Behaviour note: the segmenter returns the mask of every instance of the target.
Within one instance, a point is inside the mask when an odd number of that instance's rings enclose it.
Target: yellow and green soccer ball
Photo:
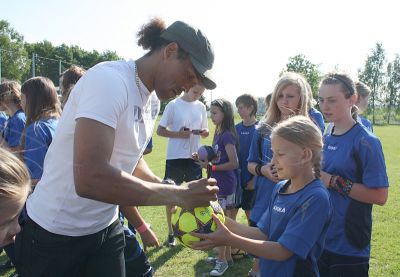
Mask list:
[[[185,246],[190,247],[190,242],[196,242],[200,241],[200,238],[191,235],[190,232],[203,233],[210,233],[216,230],[217,226],[212,217],[213,212],[224,224],[225,218],[222,207],[216,202],[211,202],[210,206],[204,207],[199,207],[192,209],[186,209],[178,207],[172,215],[171,221],[175,237]]]

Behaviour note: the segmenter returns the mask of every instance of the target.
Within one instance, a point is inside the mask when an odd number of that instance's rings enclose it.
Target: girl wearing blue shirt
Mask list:
[[[354,83],[346,74],[330,73],[322,81],[319,93],[320,107],[326,119],[331,122],[333,126],[331,131],[325,134],[324,141],[321,179],[329,189],[334,211],[332,221],[328,231],[324,251],[319,261],[321,276],[368,276],[372,222],[372,204],[384,205],[388,196],[388,181],[384,157],[381,144],[378,138],[358,122],[355,104],[357,100],[357,95]]]
[[[21,106],[21,89],[20,84],[16,81],[6,81],[0,84],[0,106],[5,110],[9,117],[4,127],[2,135],[0,138],[0,146],[4,146],[8,148],[13,152],[19,151],[20,142],[21,136],[25,127],[26,118]]]
[[[286,179],[277,184],[273,190],[270,202],[264,214],[258,222],[257,227],[250,227],[236,222],[226,217],[225,226],[214,216],[218,226],[217,230],[213,233],[207,234],[195,234],[204,241],[193,243],[194,249],[206,249],[218,245],[228,245],[242,249],[260,257],[260,276],[319,276],[317,262],[323,248],[324,240],[329,224],[332,211],[328,191],[319,179],[322,142],[322,136],[320,130],[309,118],[302,116],[295,116],[278,124],[272,129],[271,138],[273,157],[272,162],[274,163],[279,179]]]
[[[256,192],[255,201],[250,214],[250,225],[255,226],[265,211],[269,204],[274,187],[279,180],[274,164],[271,161],[272,157],[270,133],[271,129],[274,125],[287,119],[292,116],[297,115],[308,116],[309,95],[308,84],[302,75],[292,72],[288,72],[283,74],[276,85],[271,97],[270,105],[266,113],[254,135],[251,144],[248,159],[248,171],[256,177],[255,182],[255,188]],[[255,276],[258,271],[257,260],[249,274]]]
[[[54,84],[51,80],[45,77],[35,77],[26,81],[22,86],[22,105],[27,117],[26,126],[21,141],[21,145],[24,151],[23,152],[24,161],[28,168],[31,175],[33,186],[42,178],[44,159],[55,132],[61,112],[61,107]]]

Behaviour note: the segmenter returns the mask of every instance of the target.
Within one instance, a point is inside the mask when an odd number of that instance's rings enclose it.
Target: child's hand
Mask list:
[[[199,157],[197,152],[193,152],[195,153],[192,153],[192,159],[196,161],[199,161]]]
[[[269,163],[261,167],[261,173],[266,177],[272,181],[274,182],[278,182],[279,180],[279,178],[277,172],[273,163]]]
[[[229,245],[231,238],[232,233],[229,230],[220,220],[214,213],[212,216],[215,222],[216,222],[217,228],[215,232],[210,233],[206,234],[200,233],[191,233],[192,235],[202,239],[200,242],[193,242],[191,245],[193,249],[200,250],[206,250],[219,246]]]
[[[159,241],[157,237],[153,231],[149,227],[148,230],[143,233],[140,234],[143,245],[145,252],[147,247],[159,247],[160,245]]]

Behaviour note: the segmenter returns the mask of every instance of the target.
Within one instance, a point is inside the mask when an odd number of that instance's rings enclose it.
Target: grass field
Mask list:
[[[391,276],[400,276],[400,193],[399,189],[400,177],[400,148],[397,141],[400,137],[400,126],[375,126],[374,131],[381,140],[384,150],[390,186],[389,195],[389,199],[384,207],[375,206],[373,212],[374,223],[373,224],[372,247],[370,266],[370,276],[376,277]],[[207,276],[212,267],[205,262],[205,258],[211,253],[190,250],[179,245],[173,248],[163,247],[156,249],[149,249],[147,254],[152,264],[156,270],[155,276]],[[150,222],[159,239],[164,243],[167,236],[167,231],[164,207],[141,207],[140,210],[145,219]],[[145,157],[146,161],[157,175],[163,177],[164,171],[167,139],[156,136],[153,137],[153,152]],[[251,266],[252,262],[250,258],[246,258],[236,261],[235,265],[226,272],[224,276],[246,276],[247,272]],[[204,140],[202,144],[210,144],[212,138],[211,134],[208,139]],[[241,222],[245,222],[244,214],[240,212],[239,219]],[[4,253],[0,258],[0,262],[4,262]],[[0,276],[8,276],[10,272],[7,272]]]

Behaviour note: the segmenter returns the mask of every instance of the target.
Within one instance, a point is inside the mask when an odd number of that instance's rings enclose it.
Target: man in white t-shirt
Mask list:
[[[206,89],[202,86],[198,85],[191,88],[180,97],[175,99],[168,103],[161,118],[160,123],[157,129],[157,135],[169,138],[166,159],[166,166],[164,179],[172,179],[176,184],[180,184],[184,182],[201,179],[202,175],[202,167],[192,159],[192,153],[197,152],[200,145],[200,137],[205,138],[209,135],[208,126],[208,121],[206,107],[199,99]],[[167,223],[169,232],[167,244],[174,247],[175,243],[171,222],[171,206],[166,206]]]
[[[137,205],[177,205],[189,207],[202,206],[215,199],[218,188],[213,179],[194,181],[180,187],[159,184],[160,179],[153,174],[141,156],[151,136],[154,124],[159,111],[159,100],[172,98],[199,83],[211,90],[216,86],[210,74],[214,59],[212,48],[206,37],[197,29],[179,20],[167,28],[161,19],[153,19],[138,32],[138,44],[150,52],[135,61],[121,61],[101,63],[88,70],[75,86],[61,116],[58,128],[45,158],[43,175],[34,192],[27,201],[27,219],[16,242],[17,270],[21,276],[125,276],[124,257],[124,239],[122,227],[118,220],[118,204],[123,211]]]

